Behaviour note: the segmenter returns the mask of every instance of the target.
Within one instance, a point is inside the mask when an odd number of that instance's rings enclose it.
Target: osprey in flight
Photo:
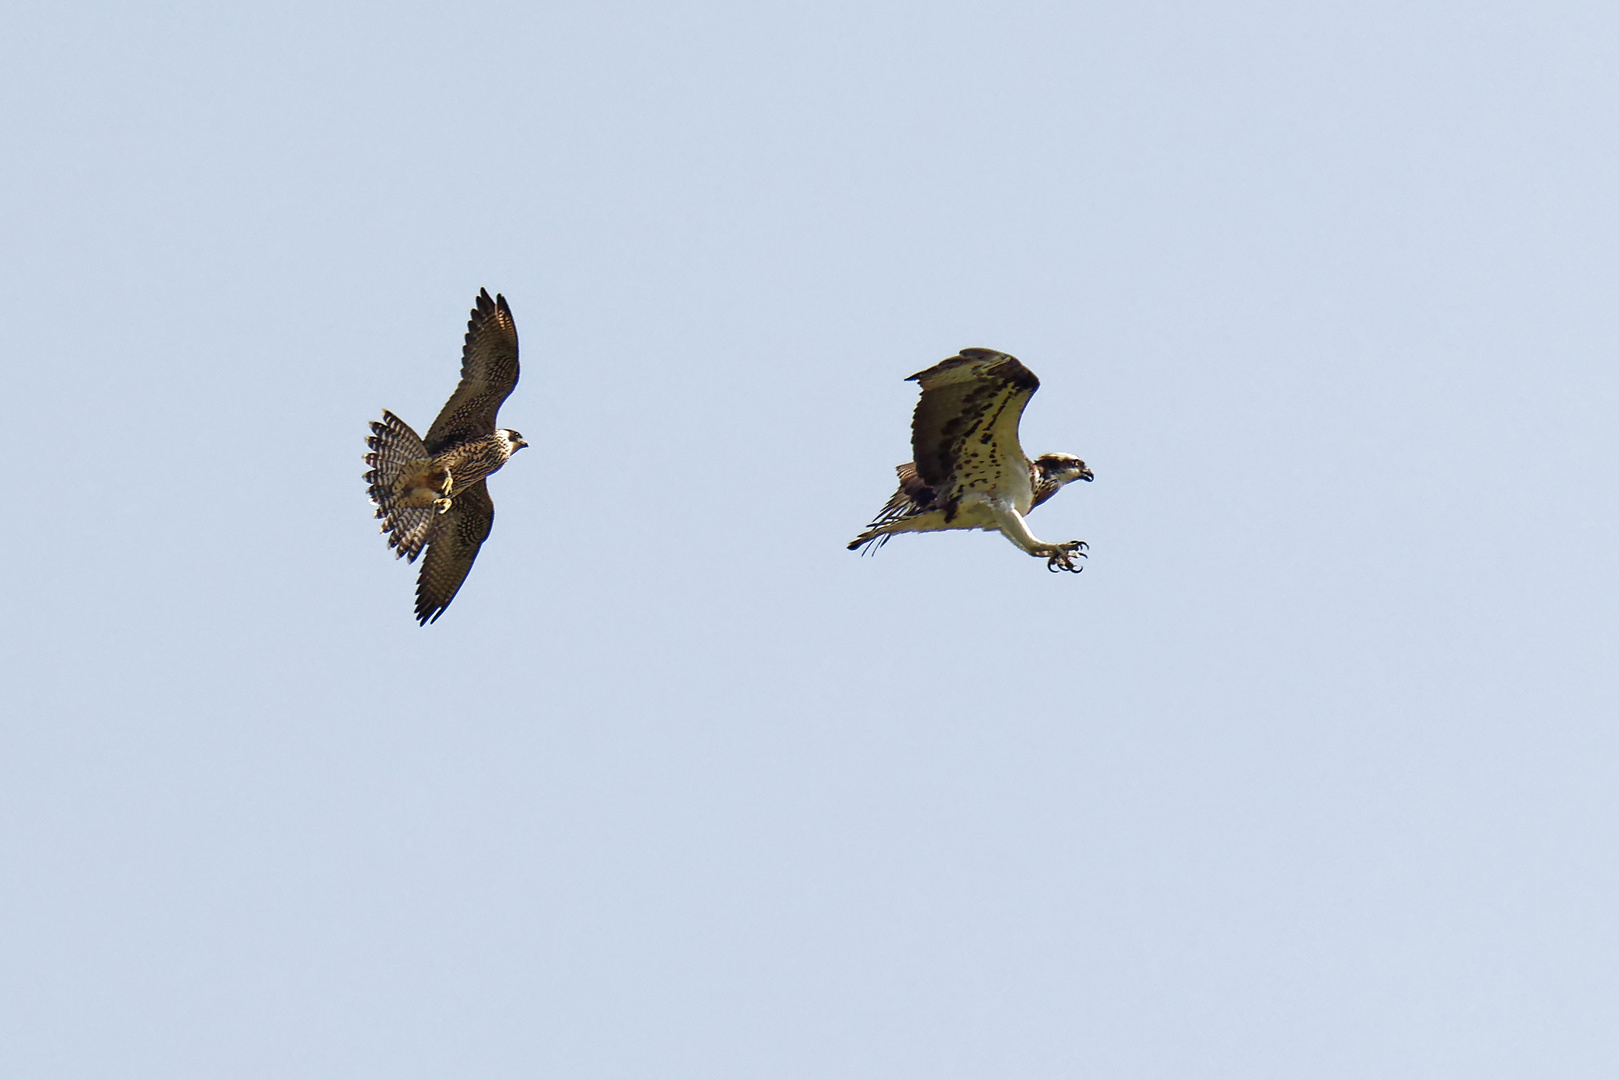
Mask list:
[[[481,290],[470,318],[463,351],[460,383],[422,440],[402,419],[384,409],[381,422],[372,422],[365,463],[372,467],[363,475],[390,547],[413,563],[427,549],[417,584],[415,614],[421,626],[436,620],[457,594],[491,528],[494,512],[485,477],[501,468],[517,450],[529,445],[516,430],[495,428],[498,409],[519,381],[518,341],[513,318],[504,297]]]
[[[1022,411],[1040,384],[1036,376],[1012,356],[983,348],[970,348],[908,379],[920,383],[922,393],[911,422],[914,461],[897,466],[900,487],[865,531],[847,546],[852,550],[878,548],[897,532],[961,529],[997,530],[1027,554],[1048,559],[1048,570],[1080,572],[1075,556],[1084,557],[1085,542],[1045,543],[1032,535],[1023,517],[1073,480],[1091,481],[1094,475],[1080,458],[1049,452],[1030,462],[1019,445],[1018,428]]]

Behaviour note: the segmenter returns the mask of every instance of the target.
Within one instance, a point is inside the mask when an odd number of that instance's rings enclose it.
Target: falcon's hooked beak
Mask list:
[[[509,436],[509,440],[512,445],[512,454],[522,448],[529,446],[529,444],[520,434],[515,431],[510,431]]]

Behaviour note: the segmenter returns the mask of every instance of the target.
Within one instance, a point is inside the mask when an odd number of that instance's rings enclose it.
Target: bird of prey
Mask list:
[[[874,551],[896,533],[975,528],[1000,532],[1026,554],[1046,558],[1048,571],[1081,571],[1074,557],[1085,557],[1084,541],[1048,543],[1033,536],[1023,517],[1073,480],[1091,481],[1094,475],[1080,458],[1048,452],[1030,462],[1019,445],[1018,428],[1023,409],[1039,386],[1038,378],[1013,356],[987,349],[971,348],[907,379],[919,383],[922,391],[912,421],[913,461],[897,466],[900,487],[869,526],[847,547]]]
[[[464,344],[460,383],[422,439],[397,415],[384,409],[381,421],[371,422],[364,478],[390,547],[413,563],[426,550],[417,585],[415,614],[420,626],[437,620],[456,595],[491,529],[494,511],[485,480],[528,444],[516,430],[495,428],[498,410],[519,381],[518,340],[512,315],[504,297],[481,290],[470,318]]]

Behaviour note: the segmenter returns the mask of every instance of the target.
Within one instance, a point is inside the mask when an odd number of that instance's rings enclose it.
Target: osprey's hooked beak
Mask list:
[[[1088,467],[1083,469],[1080,475],[1080,478],[1087,482],[1093,481],[1094,477],[1092,472]]]

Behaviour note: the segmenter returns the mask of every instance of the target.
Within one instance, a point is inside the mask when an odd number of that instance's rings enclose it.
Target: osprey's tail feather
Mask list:
[[[906,518],[925,513],[934,507],[935,493],[918,475],[913,463],[907,462],[895,468],[901,485],[865,530],[846,546],[848,550],[859,550],[864,547],[862,554],[873,554],[897,532],[911,530],[895,524]]]
[[[890,539],[893,533],[886,531],[874,524],[847,545],[847,550],[859,550],[864,549],[861,554],[872,554]]]
[[[364,475],[370,497],[377,508],[375,517],[383,519],[382,530],[387,533],[389,546],[396,549],[396,555],[414,562],[427,542],[429,531],[437,514],[432,507],[398,506],[398,481],[410,465],[420,463],[431,456],[423,443],[410,426],[390,411],[383,410],[383,420],[370,423],[372,434],[365,440],[371,451],[364,456],[365,463],[371,467]]]

